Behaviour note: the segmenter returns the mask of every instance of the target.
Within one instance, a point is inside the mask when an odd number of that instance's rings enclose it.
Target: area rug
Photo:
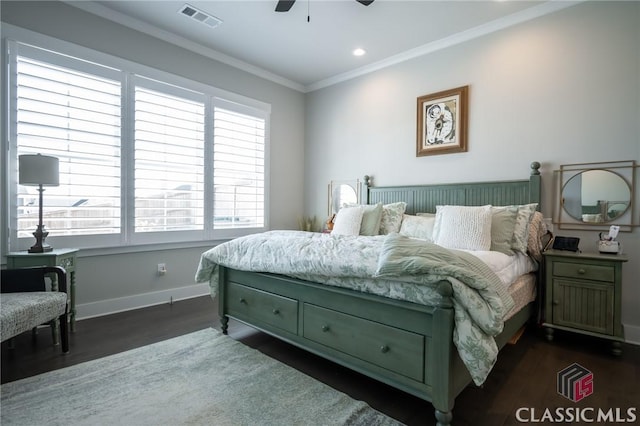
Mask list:
[[[213,329],[204,330],[107,357],[1,385],[1,425],[48,425],[128,425],[212,425],[216,426],[295,425],[400,425],[396,421],[375,410],[362,401],[357,401],[338,391]]]

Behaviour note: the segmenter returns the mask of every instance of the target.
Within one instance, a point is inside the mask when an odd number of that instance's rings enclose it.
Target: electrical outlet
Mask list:
[[[164,263],[159,263],[157,266],[157,271],[158,275],[165,275],[167,272],[166,264]]]

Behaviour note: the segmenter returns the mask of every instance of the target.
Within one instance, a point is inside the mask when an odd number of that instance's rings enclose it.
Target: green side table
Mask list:
[[[66,270],[68,279],[67,287],[70,301],[70,328],[71,332],[75,332],[76,300],[76,266],[78,249],[61,248],[63,249],[54,249],[50,252],[38,253],[30,253],[26,251],[14,252],[7,253],[7,267],[8,269],[38,266],[61,266]],[[51,276],[53,289],[57,289],[57,283],[55,274]]]
[[[622,284],[622,264],[628,261],[628,257],[621,255],[590,253],[574,253],[565,251],[549,250],[544,253],[545,320],[542,325],[546,328],[546,338],[551,341],[554,336],[554,328],[611,340],[612,354],[619,355],[624,337],[621,316]]]

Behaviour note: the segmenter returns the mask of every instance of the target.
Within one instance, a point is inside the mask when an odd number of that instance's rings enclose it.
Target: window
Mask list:
[[[77,235],[121,233],[120,177],[121,82],[98,74],[113,75],[111,70],[92,66],[93,74],[37,60],[24,56],[18,56],[16,65],[17,97],[17,154],[43,154],[58,157],[60,161],[60,186],[46,188],[43,206],[43,216],[46,220],[46,228],[51,235]],[[18,237],[30,237],[38,222],[38,191],[33,186],[18,186]]]
[[[204,103],[136,86],[135,91],[135,220],[135,232],[154,232],[204,229]]]
[[[106,56],[99,63],[17,42],[9,42],[9,117],[10,169],[9,220],[11,250],[28,248],[33,242],[32,234],[38,223],[38,193],[35,187],[20,186],[17,181],[17,159],[19,155],[40,153],[58,157],[60,162],[60,186],[45,188],[43,204],[44,223],[54,246],[57,238],[74,247],[122,246],[148,243],[183,242],[228,238],[266,229],[266,160],[268,141],[269,109],[268,105],[217,89]],[[101,54],[91,52],[91,59]]]
[[[214,229],[252,227],[264,227],[264,180],[265,154],[264,150],[265,128],[265,120],[260,118],[217,107],[214,110],[214,172]]]

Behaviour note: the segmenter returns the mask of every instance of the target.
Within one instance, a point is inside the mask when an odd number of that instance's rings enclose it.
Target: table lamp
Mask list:
[[[39,196],[39,223],[37,229],[33,234],[36,239],[36,243],[27,251],[30,253],[41,253],[51,251],[52,247],[45,244],[45,240],[48,234],[44,229],[43,220],[43,196],[44,186],[59,186],[59,158],[37,154],[35,155],[19,155],[19,184],[27,186],[38,186]]]

